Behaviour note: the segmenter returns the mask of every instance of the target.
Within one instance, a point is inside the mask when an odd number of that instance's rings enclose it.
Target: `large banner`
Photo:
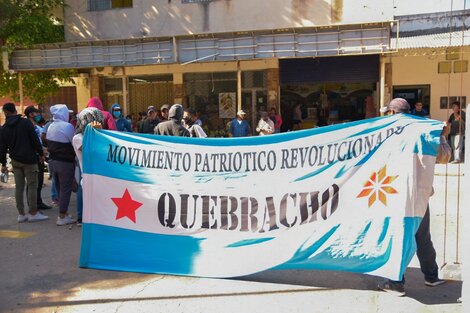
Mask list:
[[[396,280],[400,279],[415,252],[416,245],[414,235],[425,212],[432,189],[434,166],[443,124],[438,121],[400,114],[325,127],[267,136],[240,138],[190,138],[159,136],[87,129],[83,143],[84,173],[84,221],[80,265],[91,268],[212,277],[229,277],[246,275],[269,269],[329,269],[372,274]]]

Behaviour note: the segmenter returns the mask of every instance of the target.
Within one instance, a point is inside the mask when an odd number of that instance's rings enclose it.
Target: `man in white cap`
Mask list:
[[[245,119],[246,114],[243,110],[239,110],[237,113],[237,117],[233,119],[230,125],[229,132],[231,137],[242,137],[251,136],[251,131],[250,127],[248,123]]]
[[[429,204],[420,225],[415,235],[417,250],[417,255],[420,265],[421,270],[425,278],[425,285],[429,287],[435,287],[446,282],[438,277],[438,266],[436,262],[436,253],[431,239],[430,228],[430,221]],[[410,113],[410,105],[404,98],[395,98],[387,105],[381,108],[379,111],[388,115],[403,113]],[[378,286],[380,290],[399,296],[405,296],[405,278],[403,277],[401,281],[395,281],[389,280]],[[444,136],[441,134],[441,144],[447,144]],[[450,155],[444,158],[448,160]],[[445,159],[442,163],[446,163]]]

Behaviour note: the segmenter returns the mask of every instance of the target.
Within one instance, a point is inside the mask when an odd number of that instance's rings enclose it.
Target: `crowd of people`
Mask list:
[[[9,157],[15,182],[15,196],[18,213],[17,222],[26,222],[43,221],[50,218],[42,212],[57,207],[59,212],[56,223],[59,226],[75,223],[81,226],[83,201],[81,187],[82,161],[82,139],[87,125],[97,128],[118,131],[161,135],[195,137],[207,137],[196,112],[179,104],[170,105],[166,104],[157,109],[153,106],[148,107],[147,114],[135,123],[129,117],[123,117],[121,104],[112,104],[109,111],[104,110],[102,102],[98,97],[92,97],[88,102],[87,107],[76,115],[64,104],[57,104],[50,107],[51,120],[46,122],[38,109],[33,106],[28,106],[21,115],[17,113],[15,103],[6,103],[2,108],[7,121],[0,129],[0,160],[2,173],[8,173],[7,164],[7,153]],[[273,108],[270,113],[262,112],[256,131],[260,135],[267,135],[279,132],[282,120]],[[241,109],[230,125],[230,137],[251,136],[250,126],[245,119],[246,113]],[[43,202],[42,191],[46,167],[51,180],[51,192],[52,206]],[[69,211],[70,200],[73,192],[77,193],[77,205],[76,218],[73,218]],[[26,188],[28,211],[25,210],[23,194]]]

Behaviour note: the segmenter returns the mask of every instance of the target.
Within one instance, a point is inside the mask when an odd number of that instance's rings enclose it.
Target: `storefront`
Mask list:
[[[369,55],[367,56],[351,56],[316,58],[290,59],[280,60],[281,96],[281,111],[284,121],[284,131],[289,130],[292,123],[292,112],[295,105],[300,104],[302,113],[303,127],[308,128],[363,119],[367,117],[375,116],[377,109],[373,106],[377,102],[377,88],[379,79],[380,55]]]

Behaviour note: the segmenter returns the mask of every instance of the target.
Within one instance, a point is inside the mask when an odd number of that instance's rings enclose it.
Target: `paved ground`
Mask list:
[[[92,270],[77,268],[81,236],[81,227],[58,227],[54,224],[58,209],[46,212],[52,217],[48,222],[16,224],[16,213],[11,175],[9,184],[0,184],[0,312],[312,312],[462,312],[462,306],[457,301],[461,294],[460,265],[461,252],[458,248],[457,223],[457,199],[462,198],[462,192],[458,186],[461,178],[457,164],[447,167],[441,166],[436,170],[435,185],[436,192],[431,201],[431,212],[432,234],[443,276],[454,279],[446,284],[435,288],[425,287],[416,258],[407,271],[407,297],[398,298],[375,290],[380,278],[349,273],[322,271],[268,271],[237,279],[211,279]],[[45,196],[51,181],[46,181]]]

